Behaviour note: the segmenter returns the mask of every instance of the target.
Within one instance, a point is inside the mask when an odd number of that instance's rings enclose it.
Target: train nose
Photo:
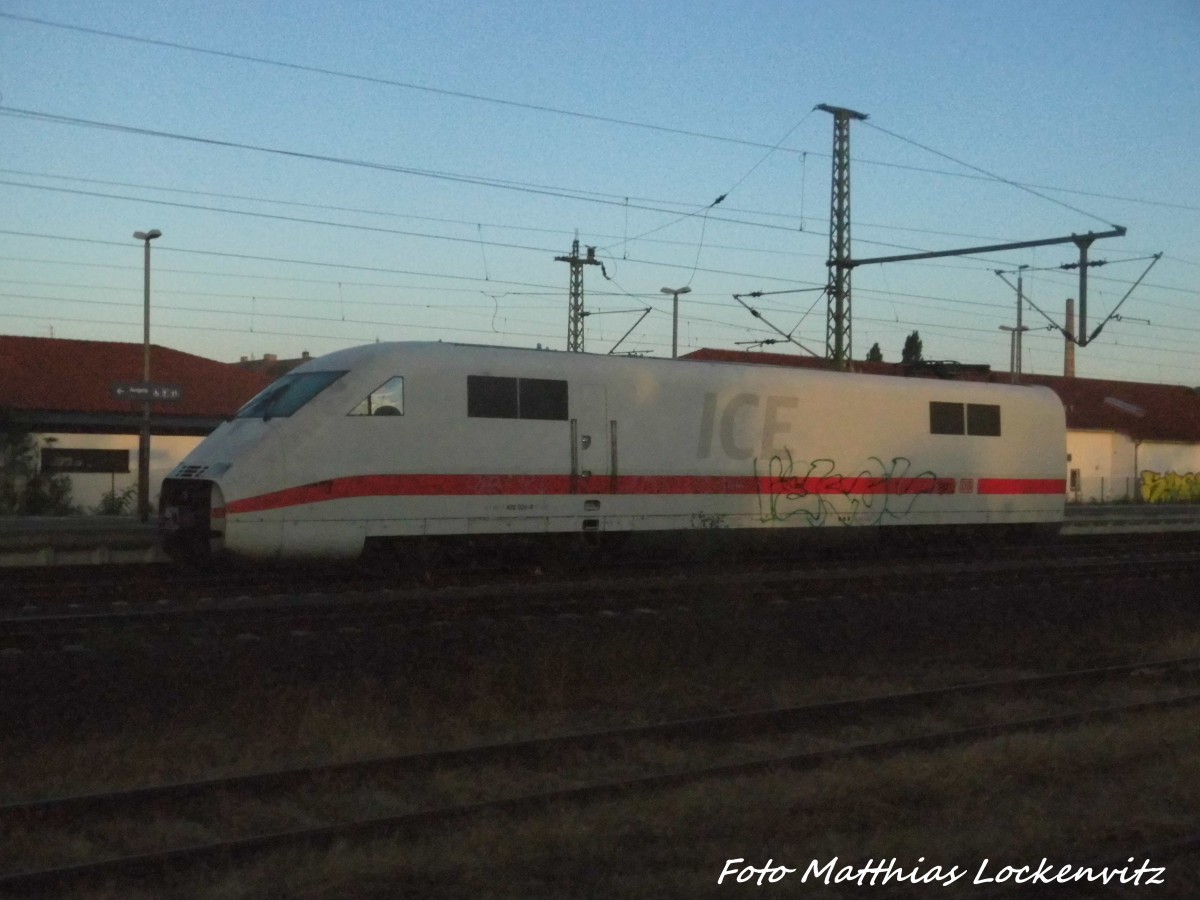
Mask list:
[[[223,549],[225,525],[225,506],[222,492],[215,482],[201,479],[169,478],[164,480],[160,498],[158,528],[164,551],[174,560],[193,562],[207,560]]]

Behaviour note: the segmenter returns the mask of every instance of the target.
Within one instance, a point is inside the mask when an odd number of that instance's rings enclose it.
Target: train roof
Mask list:
[[[1127,435],[1134,440],[1200,443],[1200,389],[1185,386],[1039,374],[1022,374],[1020,386],[1039,386],[1053,391],[1064,405],[1068,429],[1079,431],[1109,431]],[[751,362],[788,367],[813,368],[824,365],[824,360],[787,354],[710,349],[702,349],[689,354],[689,358],[714,362]],[[865,374],[937,377],[939,370],[930,366],[916,369],[896,363],[872,363],[856,361],[854,367]],[[1011,384],[1011,374],[976,366],[953,371],[954,380],[995,384]]]
[[[1011,385],[1009,373],[989,371],[984,367],[964,367],[939,384],[987,384],[993,389],[1053,391],[1065,407],[1068,429],[1114,431],[1135,439],[1200,443],[1200,390],[1183,386],[1151,384],[1047,375],[1023,375],[1021,385]],[[373,356],[391,354],[401,350],[418,353],[457,351],[488,351],[504,355],[542,356],[560,361],[590,360],[641,367],[690,365],[754,367],[782,367],[803,370],[813,379],[856,377],[824,370],[825,360],[786,354],[722,350],[699,350],[677,359],[654,357],[611,357],[598,354],[577,354],[559,350],[447,342],[382,342],[344,350],[304,362],[313,369],[354,365]],[[947,370],[929,367],[920,371],[896,364],[854,362],[859,376],[902,380],[918,376],[935,377]]]
[[[526,375],[562,377],[567,367],[598,373],[591,377],[602,377],[597,369],[613,367],[631,375],[636,372],[663,376],[667,371],[679,373],[684,366],[690,369],[692,377],[703,378],[704,371],[714,376],[717,369],[737,369],[762,375],[781,371],[779,366],[747,354],[748,358],[725,359],[645,357],[616,356],[519,347],[451,342],[381,342],[349,348],[309,360],[294,370],[300,372],[358,368],[376,362],[384,366],[387,360],[400,356],[411,363],[419,359],[457,360],[461,365],[469,359],[480,366],[484,356],[494,365],[506,360],[523,360],[522,365],[537,366]],[[866,379],[859,387],[891,391],[922,390],[901,372],[871,374],[835,372],[822,368],[805,366],[790,368],[790,377],[799,378],[810,384],[844,385],[847,379]],[[1050,397],[1051,392],[1039,387],[992,384],[985,389],[994,393],[1009,392],[1027,398],[1043,393]],[[979,385],[957,380],[939,382],[943,393],[959,395],[979,389]],[[393,374],[403,374],[398,368]]]

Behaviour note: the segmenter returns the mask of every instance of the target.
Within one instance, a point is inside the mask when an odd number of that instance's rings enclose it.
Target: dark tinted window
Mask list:
[[[967,433],[971,435],[990,436],[1000,436],[1001,430],[1000,407],[997,405],[967,404]]]
[[[519,382],[519,417],[523,419],[554,420],[566,420],[568,416],[568,399],[567,382],[563,380],[533,379],[521,378]]]
[[[468,376],[468,417],[504,418],[518,418],[518,379],[512,378],[485,376]]]
[[[568,389],[566,380],[533,379],[486,376],[468,376],[468,417],[475,417],[565,421],[568,417]]]
[[[941,402],[930,402],[930,428],[932,434],[955,434],[960,435],[965,433],[964,424],[964,409],[962,404]]]
[[[285,375],[257,395],[238,411],[236,417],[260,417],[265,419],[290,416],[345,373],[344,371],[321,371],[300,374],[296,373]]]

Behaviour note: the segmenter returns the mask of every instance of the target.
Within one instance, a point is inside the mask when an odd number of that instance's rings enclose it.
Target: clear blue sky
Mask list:
[[[832,119],[815,104],[847,106],[871,116],[851,128],[853,255],[860,258],[1128,228],[1127,236],[1093,244],[1088,326],[1099,325],[1160,251],[1164,255],[1077,361],[1078,375],[1200,385],[1200,4],[1192,0],[998,0],[994,2],[607,2],[188,2],[0,0],[0,333],[141,341],[142,249],[131,233],[154,228],[153,341],[217,359],[326,352],[380,338],[566,347],[568,266],[557,261],[577,235],[605,264],[585,271],[588,350],[606,352],[651,307],[619,349],[670,355],[670,301],[659,288],[687,286],[680,326],[682,349],[737,346],[778,336],[738,305],[732,294],[819,288],[827,279]],[[895,361],[909,332],[919,330],[927,357],[1007,366],[1017,295],[992,270],[1030,266],[1024,281],[1030,300],[1061,325],[1065,298],[1077,296],[1077,275],[1052,268],[1078,258],[1071,246],[859,268],[853,278],[853,355],[861,360],[875,341]],[[749,300],[774,325],[823,354],[826,301],[814,290]],[[1061,373],[1062,339],[1027,307],[1024,370]]]

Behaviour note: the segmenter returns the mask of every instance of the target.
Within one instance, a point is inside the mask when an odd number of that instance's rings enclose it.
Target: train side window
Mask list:
[[[965,433],[963,403],[930,402],[930,428],[932,434],[946,434],[961,435]]]
[[[521,378],[519,382],[519,417],[524,419],[567,421],[568,416],[568,393],[566,380],[535,379]]]
[[[981,436],[1001,436],[1001,419],[1000,406],[988,404],[967,404],[967,434]]]
[[[404,415],[404,380],[402,376],[395,376],[374,390],[348,414],[354,416],[393,416]]]
[[[468,416],[488,418],[518,418],[518,380],[514,378],[470,375],[467,380],[468,394]]]
[[[566,421],[568,417],[568,383],[564,380],[486,376],[468,376],[468,416],[484,418],[510,418],[534,420]]]

